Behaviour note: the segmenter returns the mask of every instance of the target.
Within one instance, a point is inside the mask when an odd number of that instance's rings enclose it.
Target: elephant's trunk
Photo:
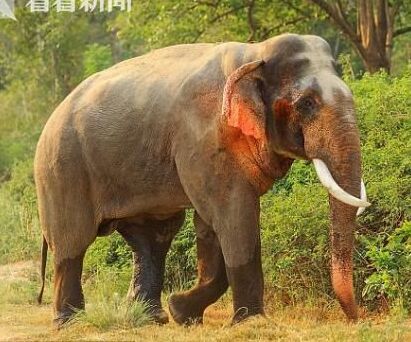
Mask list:
[[[355,222],[355,216],[356,208],[350,207],[349,209],[347,205],[342,203],[330,196],[331,220],[331,229],[330,233],[331,245],[331,275],[333,288],[342,308],[349,319],[357,320],[357,310],[354,292],[353,279],[353,256],[354,234],[356,225]]]
[[[356,224],[356,215],[359,207],[364,207],[370,204],[366,203],[365,188],[361,189],[361,169],[359,137],[357,129],[352,125],[346,125],[344,130],[340,125],[339,134],[333,136],[329,141],[328,146],[329,150],[321,156],[327,165],[326,169],[339,188],[331,187],[327,187],[329,191],[331,226],[330,236],[331,244],[331,271],[332,283],[336,296],[348,318],[352,320],[357,320],[357,307],[355,299],[353,281],[353,257],[354,235]]]
[[[353,256],[354,234],[356,225],[355,222],[355,208],[351,208],[330,196],[331,218],[331,230],[330,234],[331,244],[331,273],[332,283],[336,296],[348,318],[353,320],[357,320],[357,310],[354,293],[353,280]]]

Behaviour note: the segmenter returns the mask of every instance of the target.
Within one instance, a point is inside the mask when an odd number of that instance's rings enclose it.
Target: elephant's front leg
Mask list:
[[[256,201],[256,208],[248,207],[243,212],[239,211],[228,221],[228,225],[223,225],[217,233],[219,238],[223,253],[228,281],[233,293],[233,300],[234,314],[232,322],[236,323],[250,316],[261,314],[264,315],[263,295],[264,291],[263,277],[261,261],[261,253],[259,225],[259,203]]]
[[[236,162],[232,160],[232,156],[224,151],[206,148],[205,151],[212,151],[211,155],[201,155],[202,150],[192,154],[193,158],[186,158],[186,155],[177,156],[176,161],[181,182],[187,195],[196,211],[209,226],[208,230],[213,239],[207,240],[198,239],[199,246],[204,245],[204,257],[199,256],[199,284],[185,296],[180,295],[176,297],[181,303],[177,304],[177,300],[172,298],[170,307],[173,317],[177,317],[177,322],[185,322],[188,311],[183,311],[187,308],[196,308],[198,316],[203,313],[205,304],[212,304],[212,300],[207,303],[202,302],[195,294],[199,291],[204,294],[202,284],[212,279],[219,279],[217,275],[222,275],[226,276],[233,293],[234,313],[233,324],[251,315],[264,314],[263,295],[264,290],[261,257],[259,219],[260,213],[259,192],[244,176],[242,170]],[[202,270],[205,266],[211,272],[211,276],[202,276]],[[224,265],[225,274],[221,271]],[[202,282],[201,278],[208,279]],[[177,309],[181,310],[181,316]]]
[[[204,310],[210,305],[219,299],[222,294],[227,290],[228,286],[224,260],[218,239],[212,228],[201,219],[196,211],[194,217],[194,222],[197,238],[197,248],[198,282],[191,290],[171,295],[169,302],[169,309],[175,321],[180,324],[202,323]]]
[[[259,238],[255,246],[255,250],[250,259],[245,263],[240,265],[233,263],[232,266],[226,264],[226,270],[230,286],[232,288],[233,298],[234,315],[232,321],[234,324],[250,316],[261,314],[264,315],[263,293],[264,291],[263,277],[261,264],[260,247]],[[230,250],[228,253],[232,253]]]
[[[252,194],[244,196],[239,193],[229,205],[225,207],[221,206],[216,209],[220,211],[213,219],[215,226],[209,227],[196,215],[196,221],[198,253],[198,270],[199,280],[197,285],[189,291],[170,297],[170,310],[175,320],[179,323],[188,323],[192,321],[202,321],[203,312],[207,306],[215,302],[225,291],[227,287],[227,279],[233,293],[234,313],[233,324],[251,315],[264,314],[263,301],[263,280],[260,251],[259,224],[259,200]]]

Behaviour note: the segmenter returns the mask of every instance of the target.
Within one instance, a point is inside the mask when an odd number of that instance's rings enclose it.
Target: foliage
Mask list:
[[[330,24],[343,33],[353,46],[361,57],[366,70],[373,73],[377,72],[381,69],[390,72],[392,51],[394,44],[394,38],[405,34],[411,32],[411,27],[407,26],[410,21],[410,8],[409,4],[401,0],[380,0],[376,2],[372,0],[365,0],[356,3],[349,0],[334,1],[320,0],[308,0],[327,14],[327,18]]]
[[[16,163],[13,169],[11,179],[3,184],[0,188],[0,232],[0,264],[20,260],[27,260],[37,254],[40,244],[40,230],[37,215],[37,206],[32,167],[32,162],[31,158],[25,161]]]
[[[96,43],[89,45],[84,53],[84,76],[89,76],[97,72],[107,68],[112,65],[113,61],[112,58],[112,54],[110,46],[106,45],[100,45]]]
[[[264,196],[261,202],[262,208],[261,223],[262,231],[263,261],[266,283],[273,288],[283,302],[294,302],[310,297],[329,292],[328,267],[327,257],[328,253],[327,232],[328,227],[327,212],[327,195],[316,182],[312,181],[310,185],[297,183],[291,186],[291,191],[283,190],[275,194],[271,193]],[[299,169],[304,174],[306,166],[302,168],[297,164],[290,173],[289,179],[292,184],[298,176]],[[311,198],[307,202],[306,198]]]
[[[366,251],[365,255],[368,259],[374,268],[374,272],[366,279],[362,294],[365,299],[370,300],[374,300],[380,298],[395,304],[402,308],[411,308],[411,270],[410,266],[411,262],[411,222],[404,222],[401,226],[395,229],[392,234],[388,235],[380,232],[376,236],[370,237],[361,237]]]
[[[312,8],[308,9],[309,5],[303,1],[298,1],[298,8],[287,6],[280,2],[264,1],[240,1],[236,0],[210,1],[178,1],[178,0],[154,2],[147,0],[137,2],[133,7],[131,15],[121,14],[112,22],[112,27],[118,29],[120,38],[138,51],[142,46],[149,48],[156,48],[173,44],[184,43],[226,41],[226,40],[253,41],[263,40],[280,33],[294,31],[303,32],[307,30],[307,24],[304,20],[309,12],[312,17],[320,18],[319,11]]]
[[[105,270],[111,267],[115,267],[119,271],[126,271],[131,270],[132,264],[132,258],[131,251],[125,243],[121,236],[116,232],[109,237],[103,237],[97,238],[95,242],[90,247],[87,252],[85,260],[85,271],[89,273],[97,273]]]
[[[387,298],[390,304],[398,304],[410,310],[410,294],[404,287],[409,281],[410,264],[404,260],[408,241],[406,237],[409,231],[407,221],[411,220],[411,115],[410,111],[411,99],[411,69],[409,66],[402,77],[392,78],[384,73],[371,76],[366,74],[361,81],[348,81],[356,96],[358,117],[361,134],[363,157],[363,168],[366,185],[372,205],[363,215],[361,219],[359,246],[357,261],[360,265],[357,272],[359,281],[365,279],[366,285],[363,293],[369,302],[383,296]],[[376,282],[383,285],[377,287]]]
[[[196,272],[196,257],[195,236],[195,232],[193,222],[193,212],[191,209],[186,216],[186,221],[174,240],[166,260],[167,264],[165,278],[165,286],[167,290],[180,289],[186,289],[190,287],[194,284]]]

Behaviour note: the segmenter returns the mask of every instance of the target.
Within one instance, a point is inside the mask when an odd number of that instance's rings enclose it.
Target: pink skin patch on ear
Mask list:
[[[251,136],[258,140],[262,138],[263,134],[262,131],[262,127],[259,127],[258,123],[255,117],[255,114],[253,110],[246,102],[239,98],[235,99],[236,104],[232,107],[233,109],[231,113],[228,118],[228,124],[233,127],[239,128],[244,135]]]
[[[291,106],[289,101],[285,99],[280,99],[276,101],[274,105],[274,109],[275,115],[279,117],[283,117],[288,116],[291,110]]]

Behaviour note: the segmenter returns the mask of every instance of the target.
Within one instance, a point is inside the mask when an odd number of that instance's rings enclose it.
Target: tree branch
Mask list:
[[[411,32],[411,26],[406,27],[400,28],[394,31],[393,36],[396,37],[403,34],[410,32]]]
[[[242,6],[235,7],[222,13],[219,15],[218,15],[209,21],[210,24],[214,23],[223,18],[238,11],[239,10],[243,9],[248,6],[246,5],[240,5]]]
[[[305,19],[305,18],[304,14],[303,16],[299,17],[296,18],[286,22],[284,22],[280,24],[273,27],[264,29],[264,33],[263,33],[261,38],[264,39],[268,39],[270,34],[285,26],[294,24]]]
[[[349,36],[352,41],[358,41],[358,37],[348,21],[347,21],[343,15],[341,15],[342,11],[340,11],[326,1],[324,0],[308,0],[311,2],[315,4],[325,11],[329,16],[342,31]]]
[[[350,39],[361,55],[365,53],[364,48],[361,43],[359,37],[346,19],[344,15],[342,15],[343,11],[338,9],[335,5],[333,6],[324,0],[307,0],[318,6],[328,14],[328,15],[338,28],[340,28],[343,33]]]
[[[217,1],[206,1],[198,0],[194,2],[200,5],[203,5],[216,8],[216,6],[217,8],[220,2],[219,0]]]
[[[213,24],[217,22],[225,17],[238,11],[245,8],[248,5],[240,5],[242,6],[235,7],[228,10],[218,15],[217,15],[208,21],[208,24]],[[191,42],[194,43],[198,41],[202,35],[206,32],[207,28],[202,28],[204,29],[198,30],[196,35]],[[201,5],[204,5],[214,7],[210,2],[201,2]],[[220,1],[219,0],[214,3],[217,7]],[[200,1],[196,3],[200,4]]]
[[[250,31],[250,34],[247,40],[249,42],[255,39],[255,35],[257,30],[256,24],[253,15],[253,11],[255,3],[255,1],[253,0],[249,0],[248,3],[247,16],[247,20]]]

